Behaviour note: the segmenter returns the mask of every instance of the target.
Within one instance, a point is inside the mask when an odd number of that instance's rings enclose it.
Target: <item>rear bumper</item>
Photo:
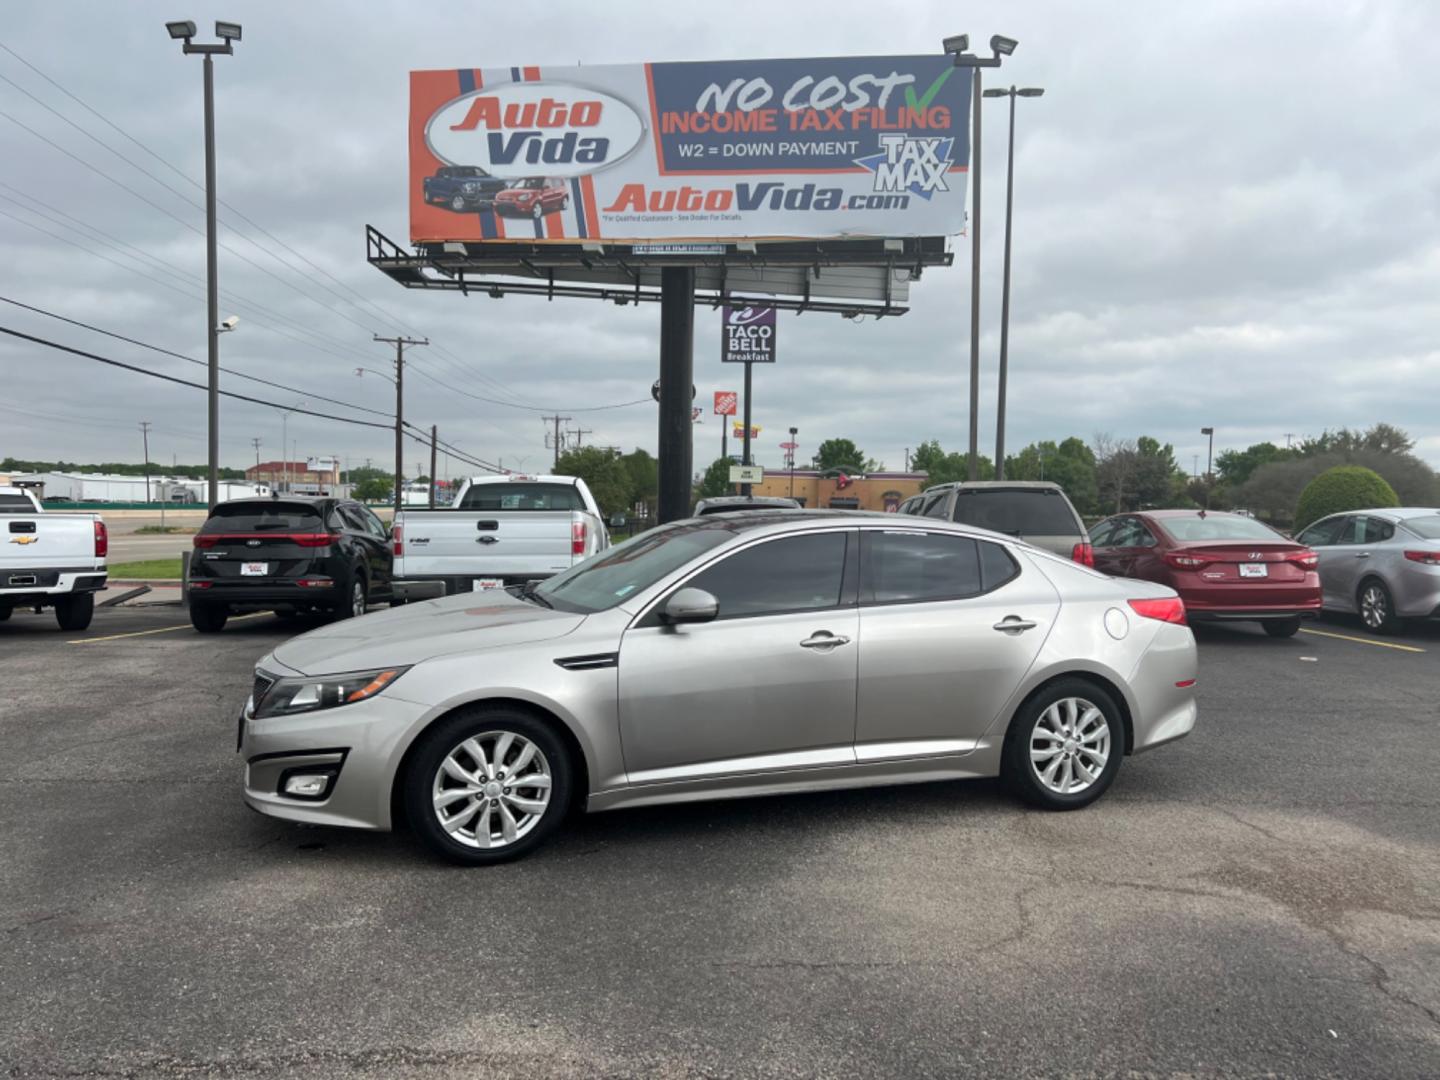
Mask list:
[[[534,574],[466,574],[395,578],[393,584],[394,594],[397,599],[408,600],[429,599],[464,592],[476,591],[478,587],[475,583],[481,580],[500,580],[505,587],[520,586],[532,581],[542,581],[554,575],[550,573]]]
[[[1187,620],[1192,623],[1211,621],[1236,621],[1298,618],[1307,619],[1316,618],[1321,610],[1318,603],[1301,607],[1289,607],[1271,606],[1251,608],[1191,608],[1187,602],[1186,612]]]
[[[107,586],[107,572],[106,568],[43,567],[29,568],[0,569],[0,605],[8,607],[21,607],[53,601],[56,597],[79,592],[96,592]]]
[[[191,580],[188,595],[190,604],[223,604],[232,610],[258,609],[264,610],[318,607],[331,607],[344,601],[344,590],[341,582],[333,582],[327,586],[305,587],[297,585],[263,581],[252,584],[239,581],[206,579]]]

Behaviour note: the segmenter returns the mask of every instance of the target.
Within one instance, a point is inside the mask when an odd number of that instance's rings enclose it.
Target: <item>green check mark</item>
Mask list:
[[[905,98],[908,108],[917,112],[926,109],[955,69],[951,67],[944,70],[940,76],[932,83],[921,98],[917,100],[913,86],[907,86],[905,90]]]

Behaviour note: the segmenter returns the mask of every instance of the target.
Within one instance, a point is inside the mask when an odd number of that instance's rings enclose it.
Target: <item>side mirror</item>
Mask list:
[[[719,615],[719,603],[715,596],[703,590],[695,588],[684,588],[671,595],[665,603],[661,612],[661,621],[671,625],[686,623],[702,623],[714,620]]]

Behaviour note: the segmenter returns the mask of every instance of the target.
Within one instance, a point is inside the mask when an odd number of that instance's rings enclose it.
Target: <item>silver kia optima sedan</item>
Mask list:
[[[817,511],[730,513],[660,526],[525,591],[462,594],[345,621],[292,639],[261,660],[239,725],[247,804],[263,813],[302,822],[386,830],[402,815],[425,845],[456,862],[479,864],[514,858],[541,844],[576,804],[593,811],[678,801],[999,775],[1033,804],[1056,810],[1084,807],[1111,786],[1123,756],[1185,736],[1195,724],[1196,647],[1176,593],[1152,582],[1112,579],[1013,539],[938,520]]]
[[[1358,614],[1367,628],[1382,632],[1397,631],[1405,618],[1425,618],[1440,615],[1440,508],[1408,507],[1364,510],[1330,515],[1305,528],[1296,538],[1319,554],[1318,570],[1322,588],[1322,610]]]

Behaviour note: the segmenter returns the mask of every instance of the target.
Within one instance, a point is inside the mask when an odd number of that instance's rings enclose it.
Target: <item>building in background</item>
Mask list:
[[[340,472],[337,461],[332,458],[320,458],[307,461],[274,461],[262,462],[245,470],[246,480],[253,484],[264,484],[276,492],[313,495],[328,494],[339,494]]]
[[[42,499],[50,501],[62,501],[79,503],[106,502],[112,503],[157,501],[163,497],[162,489],[165,479],[158,475],[149,477],[149,494],[147,498],[147,479],[143,476],[79,473],[53,471],[27,474],[14,474],[14,479],[38,483],[43,486]]]
[[[894,512],[905,499],[922,491],[928,484],[927,474],[918,472],[881,472],[853,475],[835,470],[820,472],[812,470],[767,470],[763,483],[753,486],[752,493],[758,496],[783,496],[797,498],[806,508],[830,508]]]

